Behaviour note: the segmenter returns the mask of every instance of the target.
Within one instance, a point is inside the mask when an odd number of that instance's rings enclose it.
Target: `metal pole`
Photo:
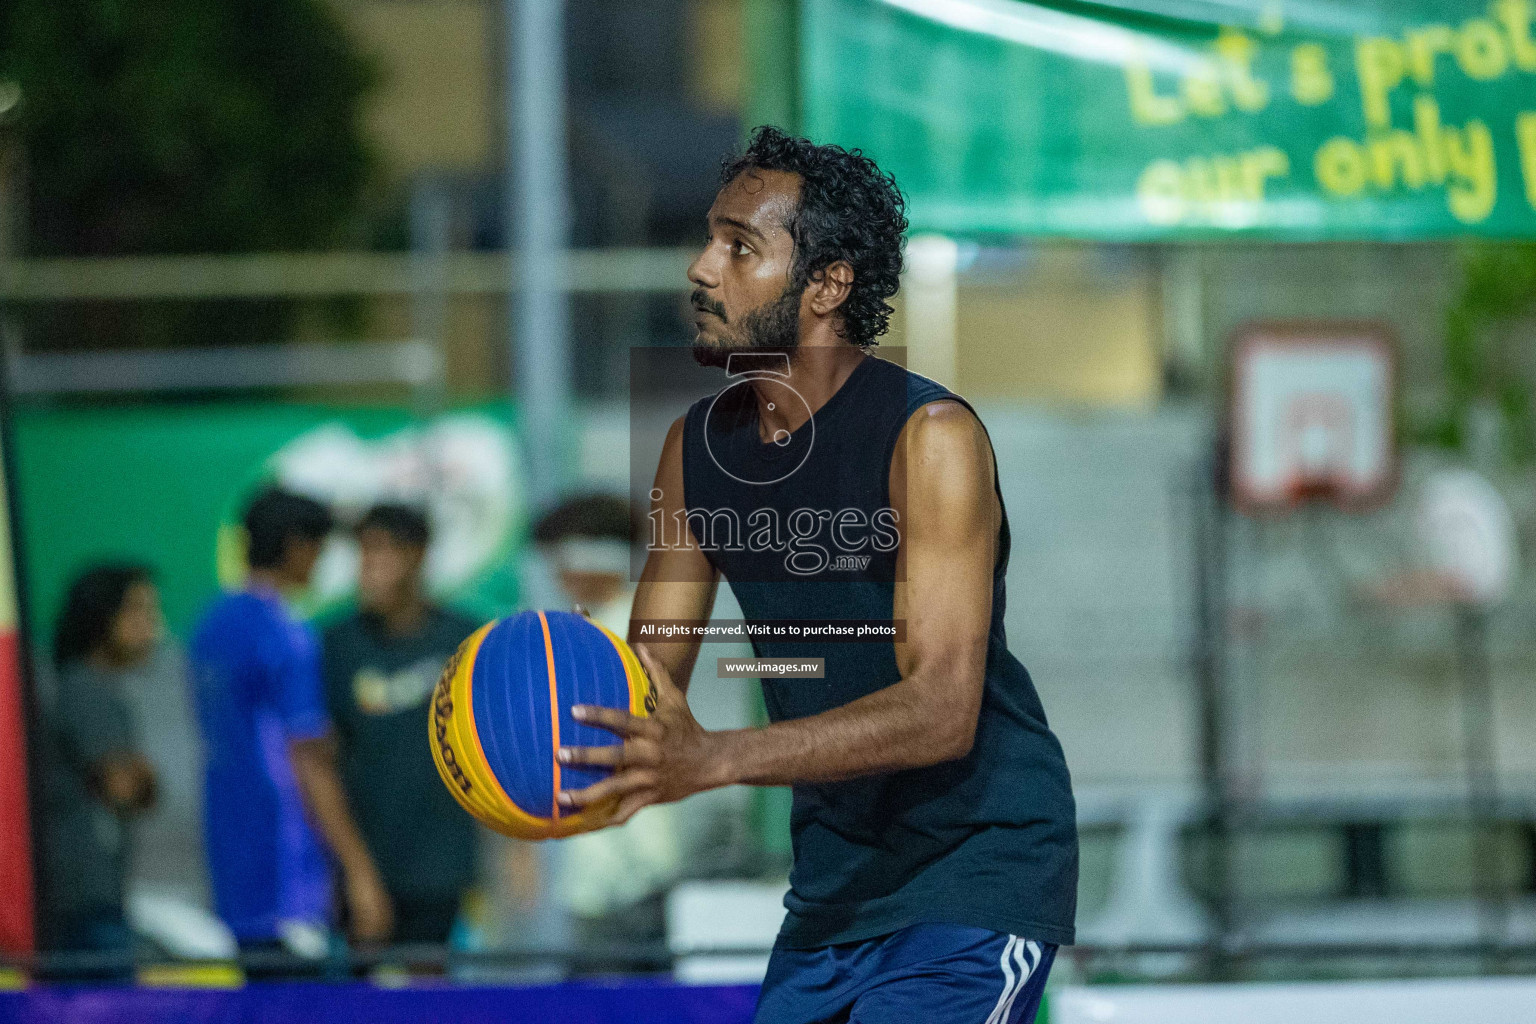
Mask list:
[[[527,487],[530,507],[536,512],[557,500],[565,478],[570,430],[571,380],[570,327],[566,292],[569,219],[566,164],[563,0],[504,0],[507,41],[507,197],[508,235],[518,256],[513,265],[509,312],[514,378],[513,392],[520,411],[520,432],[525,442]]]
[[[526,461],[527,506],[536,515],[556,503],[565,480],[570,422],[571,361],[567,296],[569,231],[566,165],[564,0],[503,0],[507,60],[507,163],[506,194],[509,248],[515,252],[510,278],[509,329],[512,354],[513,392]],[[559,843],[538,844],[539,897],[521,916],[517,928],[537,945],[553,950],[569,945],[570,925],[557,894],[563,889],[563,857]],[[563,976],[564,969],[553,956],[535,970],[535,975]]]
[[[1209,972],[1217,981],[1225,978],[1231,967],[1230,953],[1235,935],[1235,899],[1232,869],[1232,845],[1235,823],[1229,783],[1226,727],[1229,713],[1227,696],[1228,540],[1229,522],[1224,488],[1216,482],[1221,455],[1218,449],[1209,462],[1200,464],[1191,488],[1196,626],[1194,660],[1199,732],[1200,771],[1210,847],[1213,934],[1207,951]]]
[[[427,345],[435,358],[436,373],[419,380],[412,388],[412,405],[417,416],[433,415],[442,411],[445,387],[442,368],[446,365],[447,264],[452,218],[451,200],[444,182],[437,176],[423,176],[413,184],[409,204],[409,214],[413,287],[411,309],[412,334],[414,339]]]
[[[1487,630],[1487,610],[1470,603],[1456,605],[1457,652],[1462,685],[1462,720],[1465,770],[1467,774],[1469,814],[1473,835],[1473,875],[1478,907],[1479,941],[1494,947],[1507,941],[1507,910],[1499,877],[1499,849],[1500,801],[1495,713]]]
[[[936,234],[919,234],[909,241],[907,253],[907,271],[905,284],[907,367],[948,386],[957,386],[957,329],[958,245],[952,238]]]

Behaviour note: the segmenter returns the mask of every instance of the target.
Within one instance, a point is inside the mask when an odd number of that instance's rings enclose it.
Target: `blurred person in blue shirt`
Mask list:
[[[395,913],[397,941],[447,943],[463,895],[475,879],[477,835],[474,820],[460,808],[440,779],[426,737],[429,700],[446,661],[480,622],[428,601],[422,573],[431,531],[424,511],[400,504],[382,504],[370,509],[354,527],[360,551],[357,611],[328,626],[323,635],[323,663],[328,706],[338,739],[342,776],[352,808],[389,891]]]
[[[322,687],[318,644],[310,628],[295,617],[282,595],[306,588],[333,520],[329,510],[314,500],[273,488],[258,494],[245,513],[248,577],[244,590],[222,594],[202,616],[191,645],[192,676],[204,744],[204,818],[208,865],[216,909],[245,949],[281,948],[316,958],[323,953],[333,897],[327,850],[341,873],[341,889],[353,938],[364,943],[385,942],[392,931],[392,907],[379,873],[351,813],[335,764],[335,750]]]
[[[72,581],[56,624],[54,650],[57,689],[43,711],[39,869],[40,931],[45,949],[127,952],[134,942],[124,917],[124,894],[131,820],[154,806],[158,787],[156,774],[143,753],[123,692],[124,676],[150,659],[162,635],[162,621],[158,593],[148,569],[138,565],[114,564],[93,567]]]

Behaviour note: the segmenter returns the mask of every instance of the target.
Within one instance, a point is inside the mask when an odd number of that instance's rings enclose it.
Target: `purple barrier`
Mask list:
[[[0,1024],[323,1024],[517,1024],[549,1021],[561,1024],[750,1024],[758,986],[687,986],[665,981],[617,980],[519,988],[459,988],[447,986],[385,989],[363,984],[253,984],[229,990],[171,990],[73,986],[39,987],[0,995]]]

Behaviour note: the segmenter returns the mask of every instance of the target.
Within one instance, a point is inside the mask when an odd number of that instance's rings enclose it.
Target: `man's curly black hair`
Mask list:
[[[902,251],[907,224],[905,201],[894,180],[858,149],[846,150],[836,145],[818,145],[768,125],[754,129],[745,153],[724,162],[721,175],[722,186],[751,170],[773,170],[798,174],[801,184],[796,212],[787,227],[796,245],[791,285],[800,289],[835,261],[846,261],[855,273],[850,293],[840,309],[842,321],[841,337],[861,347],[873,346],[888,329],[892,308],[886,300],[897,292],[903,264]]]

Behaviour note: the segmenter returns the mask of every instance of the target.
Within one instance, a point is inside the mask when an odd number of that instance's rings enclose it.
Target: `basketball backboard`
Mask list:
[[[1281,513],[1309,501],[1326,500],[1351,511],[1373,507],[1390,498],[1397,481],[1397,455],[1393,413],[1396,381],[1395,348],[1390,332],[1383,325],[1351,322],[1253,324],[1239,332],[1233,348],[1228,417],[1231,433],[1229,471],[1234,501],[1247,512]]]

